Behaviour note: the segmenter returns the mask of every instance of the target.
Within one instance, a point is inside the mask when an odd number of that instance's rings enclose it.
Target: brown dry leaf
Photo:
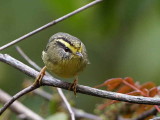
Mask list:
[[[104,84],[104,86],[107,86],[108,90],[118,89],[116,88],[119,87],[122,82],[123,79],[121,78],[114,78],[107,80]]]
[[[155,83],[151,82],[147,82],[143,84],[140,86],[140,89],[144,89],[145,88],[149,90],[150,89],[154,87],[156,87]]]
[[[150,89],[149,92],[149,97],[153,97],[158,94],[158,90],[157,87],[154,87]]]

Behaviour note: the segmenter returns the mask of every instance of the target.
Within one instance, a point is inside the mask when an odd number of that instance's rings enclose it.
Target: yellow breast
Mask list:
[[[85,68],[86,64],[83,60],[79,58],[75,58],[73,57],[72,59],[59,61],[56,63],[54,63],[50,61],[49,62],[47,57],[43,57],[43,60],[48,70],[60,77],[67,78],[75,77],[75,76]],[[43,52],[43,56],[48,56],[44,53],[46,52]]]

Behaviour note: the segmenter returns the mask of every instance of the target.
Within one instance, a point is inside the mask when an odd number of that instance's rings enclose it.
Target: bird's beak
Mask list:
[[[78,52],[76,52],[76,55],[80,57],[83,57],[82,53]]]

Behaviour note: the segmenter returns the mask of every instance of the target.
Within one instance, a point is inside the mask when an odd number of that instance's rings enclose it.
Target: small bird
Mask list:
[[[50,38],[45,50],[42,53],[42,58],[45,65],[48,70],[53,73],[60,77],[65,78],[70,78],[74,77],[75,79],[69,89],[73,89],[75,96],[76,94],[76,87],[78,83],[78,75],[86,66],[89,62],[88,57],[85,46],[79,39],[67,33],[64,33],[60,32],[55,34]]]

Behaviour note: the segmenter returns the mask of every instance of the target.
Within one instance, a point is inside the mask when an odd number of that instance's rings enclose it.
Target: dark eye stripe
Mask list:
[[[68,52],[72,53],[72,51],[62,43],[59,41],[55,41],[58,43],[56,44],[63,48],[66,52]]]

